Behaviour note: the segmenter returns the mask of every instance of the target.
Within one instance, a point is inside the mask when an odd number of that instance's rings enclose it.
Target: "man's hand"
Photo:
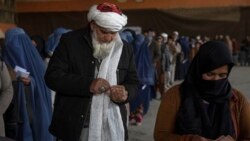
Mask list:
[[[100,94],[105,93],[110,89],[110,85],[109,82],[104,79],[100,78],[96,78],[98,79],[93,80],[90,86],[90,92],[94,93],[95,94]]]
[[[94,93],[95,94],[100,94],[104,93],[109,95],[111,100],[118,103],[126,101],[128,97],[128,92],[126,91],[124,86],[120,85],[118,85],[110,86],[109,82],[104,79],[100,78],[96,78],[98,79],[93,80],[90,86],[90,92]]]
[[[126,101],[128,97],[128,93],[123,85],[113,85],[115,86],[111,86],[110,89],[109,93],[110,97],[111,100],[118,103]]]

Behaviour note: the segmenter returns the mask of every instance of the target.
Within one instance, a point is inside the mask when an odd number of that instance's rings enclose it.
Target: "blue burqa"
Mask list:
[[[63,34],[68,32],[72,30],[61,27],[58,27],[60,28],[56,28],[53,32],[54,33],[50,34],[46,43],[46,52],[50,54],[52,54],[57,46],[58,46],[60,39],[62,35]]]
[[[131,112],[135,112],[138,107],[138,106],[142,104],[143,106],[143,113],[146,114],[149,108],[149,104],[151,99],[152,99],[152,93],[154,93],[154,88],[153,90],[154,84],[154,68],[152,62],[152,57],[149,50],[147,43],[144,36],[142,34],[138,34],[135,39],[134,42],[134,49],[135,59],[138,77],[139,77],[140,85],[138,92],[138,94],[134,101],[130,102],[130,108]]]
[[[9,30],[6,32],[5,41],[5,48],[3,53],[3,57],[7,65],[14,69],[16,65],[26,69],[30,74],[31,81],[30,86],[30,93],[28,96],[29,101],[27,101],[27,93],[25,92],[24,85],[21,81],[18,81],[17,87],[18,87],[17,97],[18,105],[18,109],[20,116],[22,122],[18,126],[18,136],[17,141],[53,141],[54,137],[50,134],[48,129],[51,121],[52,115],[52,111],[51,96],[50,91],[45,84],[44,77],[45,71],[45,67],[43,61],[35,47],[32,43],[30,39],[23,29],[17,27]],[[30,107],[26,107],[28,102],[29,102]]]

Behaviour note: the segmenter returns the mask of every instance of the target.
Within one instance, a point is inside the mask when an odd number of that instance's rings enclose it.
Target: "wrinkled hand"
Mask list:
[[[235,141],[230,135],[224,136],[225,135],[221,136],[214,141]]]
[[[96,78],[98,79],[93,80],[90,86],[90,92],[92,92],[94,94],[100,94],[105,93],[110,89],[110,85],[109,82],[104,79],[100,78]]]
[[[109,93],[110,97],[111,100],[118,103],[126,101],[128,97],[128,93],[123,85],[113,85],[115,86],[111,86],[110,89]]]
[[[25,86],[26,85],[29,85],[31,80],[30,79],[29,77],[19,77],[19,80],[23,82]]]

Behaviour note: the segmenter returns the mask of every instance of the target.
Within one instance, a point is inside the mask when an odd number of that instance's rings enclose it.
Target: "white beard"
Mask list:
[[[112,48],[113,46],[114,48],[115,43],[115,39],[112,41],[108,43],[99,43],[101,42],[97,41],[96,34],[97,33],[93,32],[92,37],[92,42],[94,50],[93,55],[95,58],[103,60],[101,59],[103,59],[107,56],[108,56]]]

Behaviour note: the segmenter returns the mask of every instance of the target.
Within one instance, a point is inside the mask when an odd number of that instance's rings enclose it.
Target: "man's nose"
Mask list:
[[[109,33],[108,35],[107,33],[104,37],[104,41],[107,42],[111,42],[114,38],[115,36],[114,35]]]

